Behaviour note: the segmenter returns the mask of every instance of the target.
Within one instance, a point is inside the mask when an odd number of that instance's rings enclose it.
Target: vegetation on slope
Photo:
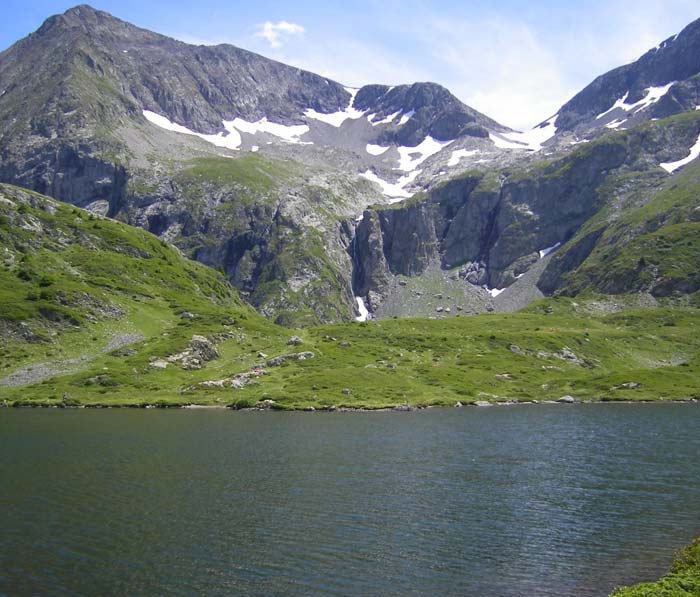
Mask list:
[[[6,404],[85,405],[206,404],[237,407],[310,408],[424,406],[495,402],[557,400],[568,394],[577,400],[643,400],[700,398],[697,380],[700,373],[700,313],[689,298],[685,308],[620,309],[624,299],[575,301],[564,298],[545,300],[517,314],[496,314],[445,320],[402,319],[315,327],[294,333],[263,318],[243,304],[221,274],[183,258],[177,251],[150,234],[13,187],[0,188],[0,237],[3,249],[0,285],[2,340],[0,351],[0,397]],[[210,355],[191,363],[194,336],[209,344]]]
[[[694,597],[700,594],[700,538],[697,538],[690,544],[681,549],[676,555],[668,573],[655,582],[642,583],[631,587],[620,588],[612,593],[610,597]]]
[[[644,163],[645,171],[629,170],[617,172],[598,193],[606,200],[599,212],[585,224],[555,258],[554,263],[572,261],[570,269],[562,272],[559,291],[571,297],[590,291],[614,294],[628,292],[649,292],[655,296],[666,296],[696,292],[700,287],[700,278],[696,265],[700,257],[700,245],[697,240],[700,221],[700,163],[695,162],[686,166],[670,177],[663,169],[651,170]],[[700,118],[695,114],[683,114],[612,135],[629,144],[631,136],[642,140],[672,134],[688,139],[696,139]],[[594,239],[591,247],[587,239]],[[581,259],[574,257],[580,251]]]

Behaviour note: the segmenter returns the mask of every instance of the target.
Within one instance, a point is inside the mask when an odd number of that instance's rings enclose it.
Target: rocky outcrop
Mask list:
[[[643,99],[647,94],[648,88],[674,84],[660,100],[644,110],[639,109],[639,114],[625,114],[625,118],[633,116],[632,123],[663,117],[695,109],[700,103],[700,89],[697,76],[700,72],[700,19],[690,24],[679,34],[668,39],[646,53],[635,62],[615,69],[597,78],[562,107],[555,124],[560,131],[583,130],[602,126],[607,121],[596,118],[611,108],[619,100],[625,97],[625,103],[631,105]]]
[[[592,145],[564,158],[530,170],[486,175],[479,173],[468,174],[438,187],[425,196],[397,206],[366,212],[358,227],[353,247],[355,292],[364,296],[371,291],[383,295],[393,276],[416,276],[421,274],[432,261],[439,260],[445,269],[459,268],[459,274],[470,283],[498,289],[510,285],[540,257],[540,252],[569,239],[600,206],[597,190],[609,174],[628,160],[636,158],[625,143],[610,139]],[[563,265],[571,265],[576,260],[569,258]],[[553,285],[548,281],[542,287],[550,289]],[[552,267],[548,277],[556,277]]]
[[[403,146],[415,146],[428,136],[444,141],[466,136],[488,138],[490,131],[505,131],[510,130],[464,104],[446,89],[434,83],[415,83],[411,85],[401,85],[393,87],[382,85],[370,85],[361,88],[358,92],[353,105],[356,109],[369,112],[374,115],[374,120],[381,121],[392,115],[396,116],[390,127],[381,133],[377,140],[377,144],[384,145],[393,143]],[[406,116],[405,122],[399,115]]]

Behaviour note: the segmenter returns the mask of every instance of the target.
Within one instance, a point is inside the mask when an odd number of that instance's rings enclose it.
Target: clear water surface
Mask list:
[[[700,404],[618,405],[605,404],[450,409],[413,413],[267,413],[212,411],[90,411],[0,410],[0,594],[289,594],[312,593],[354,595],[451,594],[489,596],[605,595],[617,584],[653,578],[665,570],[674,551],[700,532]]]

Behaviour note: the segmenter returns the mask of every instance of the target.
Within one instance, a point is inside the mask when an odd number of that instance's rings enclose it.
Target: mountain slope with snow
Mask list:
[[[700,20],[636,61],[600,77],[547,120],[529,131],[516,132],[465,105],[441,85],[423,82],[399,86],[371,85],[356,89],[232,46],[193,46],[139,28],[84,5],[48,19],[39,30],[0,54],[0,180],[20,185],[146,229],[177,246],[189,256],[221,270],[258,311],[288,326],[371,316],[377,313],[401,314],[400,305],[411,287],[398,282],[443,279],[445,289],[461,283],[473,311],[515,305],[564,288],[564,280],[584,251],[569,244],[605,206],[614,206],[631,192],[641,202],[669,177],[683,172],[698,156],[700,89]],[[391,296],[397,299],[391,310],[381,302]],[[408,303],[427,302],[415,294]]]

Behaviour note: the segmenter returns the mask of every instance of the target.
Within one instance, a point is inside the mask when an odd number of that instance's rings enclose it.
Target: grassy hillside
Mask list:
[[[646,172],[619,172],[600,192],[606,200],[604,207],[580,229],[570,243],[571,247],[597,234],[601,234],[591,252],[579,266],[563,275],[561,291],[571,296],[590,291],[613,293],[646,291],[656,296],[691,293],[700,289],[700,274],[696,265],[700,259],[700,244],[698,234],[700,230],[700,163],[695,161],[670,176],[660,168]],[[656,122],[648,123],[636,129],[637,134],[669,129],[688,127],[695,133],[699,116],[695,114],[684,114]]]
[[[700,537],[678,552],[667,574],[657,581],[653,582],[643,583],[630,587],[618,589],[612,593],[610,597],[692,597],[700,595]]]
[[[0,399],[4,404],[89,405],[203,404],[240,407],[303,408],[425,406],[492,402],[557,400],[568,394],[578,400],[647,400],[700,398],[700,312],[689,298],[684,308],[643,308],[628,299],[553,299],[534,304],[523,312],[441,320],[408,319],[313,327],[296,333],[269,322],[243,304],[221,274],[183,258],[176,250],[149,234],[14,187],[2,186],[0,190],[0,240],[3,250],[0,271],[0,325],[3,339],[0,345]]]

